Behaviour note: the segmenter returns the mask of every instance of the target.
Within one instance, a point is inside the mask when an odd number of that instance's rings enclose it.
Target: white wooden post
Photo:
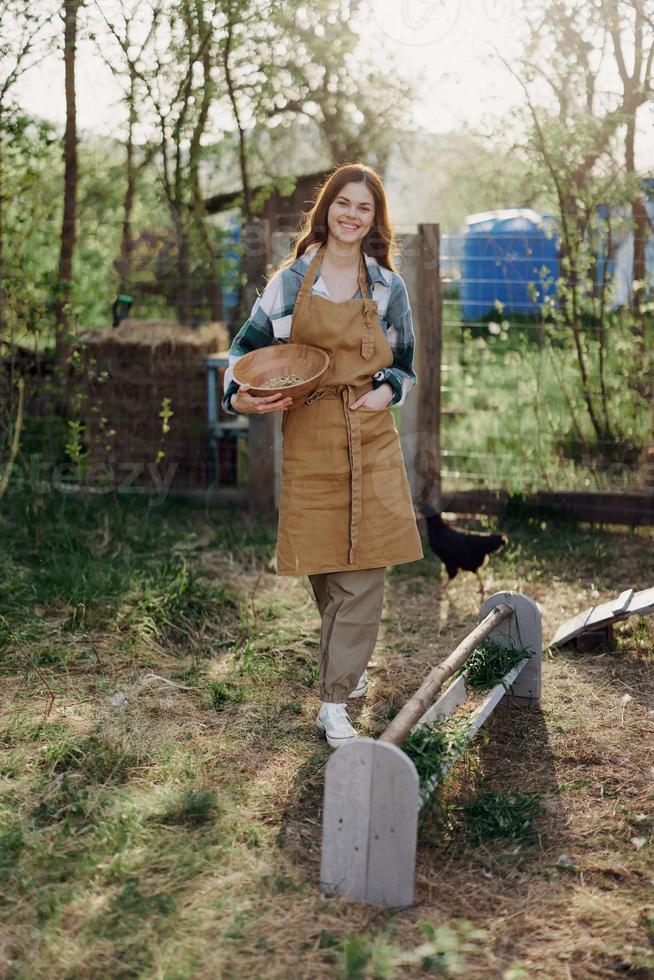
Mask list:
[[[368,738],[359,738],[338,748],[328,762],[324,796],[321,876],[321,893],[326,896],[338,895],[384,907],[404,907],[413,904],[418,813],[420,808],[419,781],[415,767],[409,758],[397,747]]]
[[[536,602],[518,592],[507,591],[496,593],[489,597],[482,606],[479,614],[480,622],[498,602],[508,605],[514,610],[514,616],[503,621],[489,637],[496,642],[513,649],[527,649],[534,653],[511,686],[509,697],[514,703],[523,703],[540,700],[541,691],[542,639],[542,620],[540,610]]]

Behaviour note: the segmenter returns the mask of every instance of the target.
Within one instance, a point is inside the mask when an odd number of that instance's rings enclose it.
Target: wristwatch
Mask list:
[[[377,389],[382,383],[389,383],[393,393],[390,404],[393,405],[397,403],[401,398],[402,392],[400,387],[398,390],[398,383],[392,375],[388,376],[385,370],[380,370],[375,373],[372,378],[373,389]]]

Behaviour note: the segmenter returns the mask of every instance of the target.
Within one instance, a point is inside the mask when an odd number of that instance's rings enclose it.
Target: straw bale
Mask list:
[[[204,357],[228,348],[228,336],[224,323],[212,323],[194,330],[164,321],[141,321],[127,319],[116,330],[84,333],[85,353],[89,369],[93,359],[96,363],[87,383],[86,414],[86,437],[90,463],[107,463],[119,477],[125,464],[141,467],[142,473],[134,483],[152,483],[147,467],[154,463],[160,448],[165,453],[162,468],[176,463],[175,486],[204,488],[207,484],[207,374]],[[159,415],[164,398],[169,398],[173,414],[169,421],[170,431],[162,436],[162,421]],[[107,440],[98,421],[102,417],[106,418],[105,431],[113,429],[116,433]],[[94,380],[96,373],[107,371],[108,381],[100,382]]]

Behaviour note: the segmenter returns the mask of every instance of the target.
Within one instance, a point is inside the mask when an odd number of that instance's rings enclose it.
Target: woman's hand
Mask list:
[[[368,392],[351,404],[350,409],[355,410],[361,407],[377,410],[385,408],[391,403],[393,396],[393,387],[387,382],[383,382],[379,387]]]
[[[249,394],[250,384],[243,384],[231,398],[231,407],[240,414],[258,414],[286,410],[292,405],[292,399],[278,392],[268,396],[257,396]]]

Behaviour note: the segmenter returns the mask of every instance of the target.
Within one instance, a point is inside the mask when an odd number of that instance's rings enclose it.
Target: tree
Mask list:
[[[220,19],[220,0],[170,0],[164,7],[153,28],[146,66],[136,72],[144,87],[146,107],[156,129],[156,157],[162,188],[177,233],[176,301],[179,323],[192,324],[197,318],[197,302],[194,296],[193,273],[199,273],[203,282],[215,278],[211,255],[205,255],[208,241],[202,219],[198,220],[198,204],[199,161],[214,95],[212,52],[215,35]],[[199,260],[193,253],[192,242],[200,240],[204,254]],[[214,282],[211,287],[214,311],[220,296]]]
[[[127,130],[125,142],[125,185],[120,249],[117,264],[120,276],[119,291],[124,294],[132,290],[134,237],[132,222],[139,175],[152,161],[158,150],[157,143],[150,143],[139,156],[139,148],[136,142],[136,130],[139,119],[139,99],[144,90],[143,74],[151,45],[164,11],[162,0],[118,0],[117,6],[107,15],[107,4],[101,0],[95,0],[95,7],[104,29],[114,41],[122,56],[123,63],[118,65],[113,50],[107,51],[104,44],[106,37],[104,33],[93,35],[99,53],[122,88],[123,100],[127,110]]]
[[[633,181],[616,154],[616,140],[621,126],[632,120],[638,102],[629,84],[617,93],[601,83],[611,73],[605,62],[611,55],[611,34],[604,3],[587,4],[581,0],[553,0],[529,20],[530,34],[523,58],[515,65],[504,64],[522,86],[527,114],[525,148],[542,180],[552,189],[559,214],[561,275],[557,285],[557,309],[552,311],[572,338],[578,367],[581,394],[597,445],[612,446],[615,453],[630,451],[619,418],[611,417],[606,367],[608,338],[609,292],[606,249],[611,247],[615,232],[613,215],[633,197]],[[629,376],[635,394],[640,392],[639,370]],[[580,442],[584,441],[581,426],[573,416],[572,421]],[[551,94],[547,101],[542,94],[548,87]]]
[[[5,140],[16,136],[16,126],[22,126],[16,106],[11,101],[12,90],[23,74],[37,65],[47,53],[51,44],[52,36],[50,29],[54,16],[54,9],[47,3],[40,5],[40,10],[36,13],[28,0],[3,0],[0,10],[0,336],[5,332],[6,324],[5,250]]]
[[[362,160],[383,171],[398,130],[404,128],[413,92],[412,86],[399,70],[392,55],[388,52],[386,68],[382,69],[366,56],[362,39],[354,28],[355,18],[362,6],[361,0],[316,0],[311,4],[299,3],[273,3],[272,20],[275,30],[267,61],[266,84],[258,91],[259,103],[266,106],[271,123],[288,115],[304,115],[315,123],[334,164]]]
[[[654,4],[639,0],[597,0],[598,16],[610,36],[614,58],[618,70],[621,86],[621,111],[625,128],[624,144],[626,172],[633,185],[631,205],[634,241],[632,276],[633,289],[632,302],[636,318],[635,329],[638,337],[641,367],[645,358],[645,331],[643,313],[647,277],[646,260],[646,242],[648,231],[648,216],[636,172],[636,127],[638,110],[653,98],[652,71],[654,55]],[[631,53],[632,64],[629,68],[627,51]]]
[[[78,16],[83,0],[63,0],[61,12],[64,28],[63,52],[65,73],[66,122],[64,136],[64,188],[57,289],[54,305],[57,359],[61,361],[67,352],[66,335],[69,329],[69,308],[73,278],[73,262],[76,239],[76,217],[78,170],[75,73],[78,24]]]

